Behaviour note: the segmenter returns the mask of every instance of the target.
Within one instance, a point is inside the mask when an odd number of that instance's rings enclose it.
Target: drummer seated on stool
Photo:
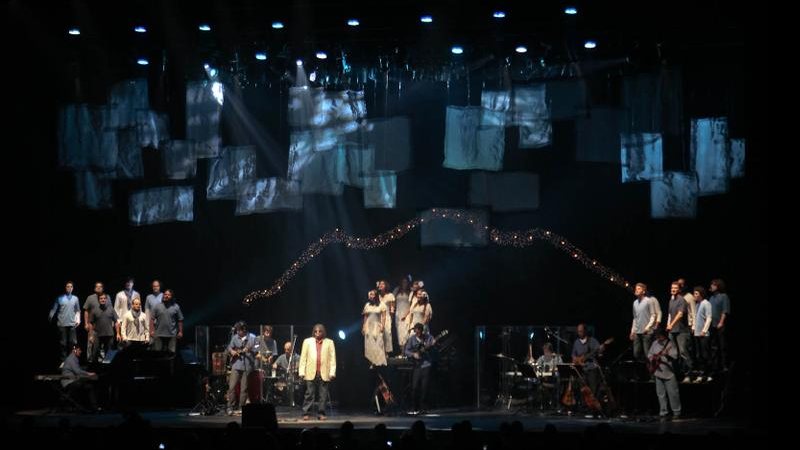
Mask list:
[[[283,346],[284,353],[280,355],[272,366],[274,374],[275,372],[281,380],[281,384],[279,386],[284,388],[297,379],[297,369],[300,356],[296,353],[292,353],[292,342],[286,341]],[[283,389],[278,389],[283,393]]]
[[[535,362],[535,368],[537,376],[541,382],[540,388],[549,390],[549,395],[543,395],[543,403],[546,401],[551,407],[557,404],[555,388],[555,377],[558,364],[563,364],[563,360],[559,354],[553,352],[553,348],[551,342],[545,342],[542,347],[543,355]]]

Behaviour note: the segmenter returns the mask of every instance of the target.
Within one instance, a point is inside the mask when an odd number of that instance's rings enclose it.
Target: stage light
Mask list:
[[[146,33],[147,31],[146,27],[142,26],[137,26],[133,28],[136,33]]]
[[[222,84],[218,82],[214,82],[212,85],[212,94],[218,103],[219,105],[223,105],[224,101],[224,88]]]
[[[420,21],[423,23],[432,23],[433,21],[433,17],[429,15],[424,15],[420,17]]]
[[[460,46],[454,46],[451,48],[451,52],[454,54],[458,55],[463,54],[464,49]]]
[[[325,52],[319,51],[316,54],[316,56],[317,58],[322,60],[327,59],[327,55]]]
[[[515,48],[515,51],[518,53],[523,54],[527,52],[527,48],[524,46],[520,45]]]
[[[137,64],[142,66],[146,66],[150,63],[149,62],[147,59],[143,58],[140,58],[138,59],[137,60]]]
[[[567,7],[564,9],[564,13],[568,15],[576,15],[578,11],[576,7],[569,6],[571,7]]]
[[[302,59],[297,59],[296,62],[297,67],[299,67],[303,66],[303,63]]]
[[[73,35],[74,36],[79,35],[81,34],[79,29],[77,28],[72,28],[68,30],[69,35]]]
[[[347,24],[348,26],[355,27],[359,26],[360,24],[359,20],[354,18],[350,18],[352,19],[348,19]]]
[[[213,79],[217,77],[218,73],[217,69],[211,66],[207,63],[204,63],[204,68],[209,77]]]
[[[206,24],[200,24],[198,28],[201,31],[211,31],[211,29],[210,25]]]
[[[271,25],[273,29],[282,29],[284,28],[284,24],[282,22],[278,21],[274,22]]]
[[[501,19],[506,17],[506,13],[503,11],[496,11],[493,13],[493,17],[497,19]]]
[[[481,329],[481,331],[479,331],[479,339],[482,340],[484,339],[484,333]]]
[[[589,40],[584,43],[584,47],[587,49],[592,49],[596,48],[597,44],[595,41]]]
[[[256,59],[260,61],[264,61],[267,60],[267,56],[266,52],[256,52],[255,57]]]
[[[340,340],[345,340],[346,338],[346,334],[344,330],[339,330],[338,332],[338,336]]]

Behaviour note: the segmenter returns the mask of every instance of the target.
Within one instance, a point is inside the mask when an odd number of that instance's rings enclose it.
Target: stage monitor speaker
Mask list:
[[[278,425],[275,406],[267,402],[267,404],[251,404],[245,405],[242,409],[242,427],[263,427],[267,430],[273,431],[278,429]]]

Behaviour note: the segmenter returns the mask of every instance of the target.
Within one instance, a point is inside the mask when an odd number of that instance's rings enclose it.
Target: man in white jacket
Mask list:
[[[316,398],[319,420],[326,420],[325,406],[328,400],[329,383],[336,377],[336,361],[334,341],[326,337],[326,330],[323,324],[315,324],[312,332],[313,336],[304,340],[302,348],[298,370],[298,376],[306,381],[306,388],[303,406],[303,420],[309,420],[309,412]]]

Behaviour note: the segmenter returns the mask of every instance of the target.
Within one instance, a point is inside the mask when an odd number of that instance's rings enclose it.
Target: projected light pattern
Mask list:
[[[448,221],[471,226],[477,234],[486,234],[489,243],[499,246],[507,247],[526,248],[541,242],[546,243],[565,253],[574,260],[608,281],[623,288],[631,290],[630,283],[610,268],[589,257],[580,249],[564,238],[548,230],[537,228],[522,230],[502,231],[489,225],[485,217],[472,211],[435,208],[411,220],[396,225],[383,233],[369,237],[357,237],[346,233],[338,228],[323,235],[316,241],[312,242],[269,288],[251,292],[242,300],[247,306],[257,300],[271,297],[280,293],[302,268],[314,260],[327,247],[332,244],[343,244],[348,248],[363,250],[370,250],[384,247],[404,237],[427,221]]]

